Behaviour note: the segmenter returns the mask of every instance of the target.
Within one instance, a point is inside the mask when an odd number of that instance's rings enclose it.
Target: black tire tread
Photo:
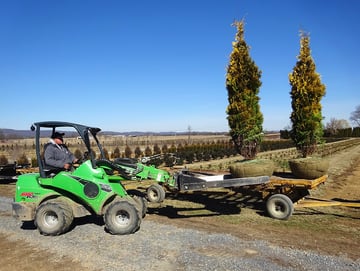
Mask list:
[[[287,196],[283,194],[275,194],[268,198],[268,199],[266,203],[266,208],[269,215],[271,217],[276,219],[285,220],[289,219],[292,214],[294,209],[292,200]],[[285,207],[284,213],[283,211],[282,213],[274,211],[274,209],[276,202],[277,202],[281,204]]]
[[[164,188],[160,185],[156,183],[157,184],[153,184],[148,187],[146,193],[147,191],[147,198],[149,202],[160,203],[164,201],[166,195],[165,192]],[[153,193],[154,191],[158,196],[154,198],[151,194]]]
[[[42,235],[50,236],[54,236],[62,234],[68,231],[74,219],[72,209],[70,205],[65,202],[59,199],[57,200],[51,200],[44,202],[38,206],[35,217],[35,219],[34,223],[37,228]],[[39,212],[43,212],[44,207],[45,209],[49,208],[57,214],[60,220],[60,221],[64,222],[60,226],[53,230],[49,230],[43,227],[44,226],[38,223],[42,220],[39,220],[43,218],[37,216],[44,215]]]
[[[122,199],[118,199],[114,201],[108,205],[105,211],[104,218],[105,225],[107,230],[112,234],[116,235],[120,235],[131,234],[137,231],[140,227],[141,221],[140,210],[135,201],[132,198],[128,199],[124,198]],[[130,220],[131,218],[130,226],[123,228],[118,228],[112,221],[115,214],[118,208],[122,208],[130,213]]]

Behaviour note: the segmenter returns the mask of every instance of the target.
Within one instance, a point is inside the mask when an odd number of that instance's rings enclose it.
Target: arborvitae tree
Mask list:
[[[164,154],[168,153],[168,148],[167,144],[163,144],[165,145],[162,145],[161,150],[162,153]]]
[[[161,150],[159,146],[157,145],[159,144],[154,144],[153,149],[154,156],[156,154],[161,154]]]
[[[31,160],[31,167],[38,167],[38,161],[36,157],[33,157]]]
[[[105,148],[103,148],[103,150],[105,158],[109,160],[109,153],[107,149]]]
[[[8,164],[8,160],[5,155],[0,155],[0,165],[4,165]]]
[[[175,145],[176,144],[172,144],[168,150],[169,153],[176,153],[177,149]]]
[[[230,135],[235,145],[237,151],[246,159],[254,159],[258,151],[258,148],[262,139],[262,132],[263,116],[260,110],[259,99],[259,92],[261,84],[261,72],[250,56],[249,52],[250,48],[244,40],[244,20],[233,23],[237,28],[237,32],[235,40],[232,44],[233,50],[230,56],[230,61],[227,70],[226,83],[226,87],[228,94],[228,100],[229,104],[226,111],[228,122],[230,129]]]
[[[17,160],[17,164],[24,165],[24,164],[28,164],[30,163],[25,153],[23,153]]]
[[[124,153],[125,151],[125,157],[127,158],[131,158],[132,152],[131,148],[127,145],[126,145],[125,149]]]
[[[151,156],[152,155],[152,151],[150,147],[148,145],[145,149],[145,154],[144,152],[145,156]]]
[[[78,149],[76,149],[74,153],[74,156],[78,159],[84,158],[83,157],[82,152]]]
[[[120,158],[121,157],[121,153],[119,147],[116,147],[113,152],[113,158]]]
[[[135,158],[137,158],[141,157],[143,153],[142,152],[139,146],[137,146],[134,151]]]
[[[176,157],[175,157],[172,155],[168,153],[166,153],[164,157],[164,160],[165,166],[169,167],[173,167],[175,165],[177,161]]]
[[[316,149],[317,144],[321,142],[323,134],[321,104],[320,102],[325,93],[326,86],[322,84],[320,76],[316,71],[316,65],[311,55],[310,44],[310,38],[308,34],[301,32],[300,37],[300,52],[297,58],[298,60],[291,74],[289,74],[289,79],[291,87],[291,98],[292,112],[290,117],[292,124],[292,128],[290,132],[291,139],[294,141],[296,147],[303,157],[306,157],[312,154]]]

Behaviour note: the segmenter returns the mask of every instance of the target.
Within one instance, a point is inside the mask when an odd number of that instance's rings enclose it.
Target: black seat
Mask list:
[[[122,166],[130,167],[136,169],[137,169],[137,161],[135,159],[127,158],[116,158],[114,161],[115,164],[124,165]]]
[[[46,164],[45,159],[42,160],[43,168],[44,172],[47,177],[52,177],[59,173],[60,172],[64,170],[65,169],[56,167]],[[51,143],[46,143],[44,146],[44,153],[46,149]]]
[[[48,177],[52,177],[59,173],[60,172],[64,170],[63,168],[59,168],[51,166],[46,164],[44,160],[42,161],[43,165],[43,171],[44,171],[46,176]]]

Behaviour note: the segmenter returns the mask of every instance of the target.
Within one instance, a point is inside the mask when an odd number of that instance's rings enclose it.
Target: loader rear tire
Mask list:
[[[276,194],[274,195],[273,195],[267,200],[266,205],[267,211],[270,217],[281,220],[287,220],[292,214],[294,209],[292,200],[287,196],[283,194]]]
[[[63,201],[59,201],[55,200],[56,201],[48,201],[43,203],[37,208],[34,223],[37,228],[42,235],[47,235],[54,236],[62,234],[68,231],[74,219],[72,209],[67,203]]]
[[[164,201],[165,197],[165,191],[163,187],[161,185],[157,184],[152,184],[147,190],[147,198],[149,202],[158,203],[160,203]]]
[[[108,231],[112,234],[117,235],[121,235],[130,234],[135,232],[139,229],[141,221],[140,215],[136,207],[134,206],[135,202],[133,203],[126,200],[122,200],[118,201],[115,201],[109,205],[104,215],[104,219],[105,225]]]

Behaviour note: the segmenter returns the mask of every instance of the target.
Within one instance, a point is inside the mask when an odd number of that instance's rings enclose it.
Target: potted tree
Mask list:
[[[262,127],[263,121],[263,116],[260,110],[259,102],[260,98],[258,96],[261,84],[261,72],[255,63],[251,58],[249,52],[249,47],[245,41],[244,36],[244,20],[240,21],[235,21],[234,25],[237,29],[235,40],[232,44],[233,49],[227,69],[226,82],[226,87],[228,94],[227,118],[230,129],[230,135],[237,151],[245,159],[230,166],[230,172],[236,177],[242,177],[272,175],[274,166],[271,160],[264,161],[260,161],[256,158],[263,135]]]
[[[319,177],[326,174],[329,165],[327,160],[315,157],[311,157],[316,150],[318,144],[322,142],[323,130],[322,121],[323,119],[321,109],[322,109],[320,101],[325,94],[326,87],[321,81],[320,75],[316,71],[316,65],[311,55],[310,44],[310,39],[309,35],[301,31],[300,38],[300,52],[297,58],[298,60],[293,70],[289,75],[289,79],[291,87],[291,100],[292,112],[290,117],[292,124],[292,128],[290,132],[290,136],[299,152],[301,159],[290,160],[289,165],[295,177],[311,179]]]

